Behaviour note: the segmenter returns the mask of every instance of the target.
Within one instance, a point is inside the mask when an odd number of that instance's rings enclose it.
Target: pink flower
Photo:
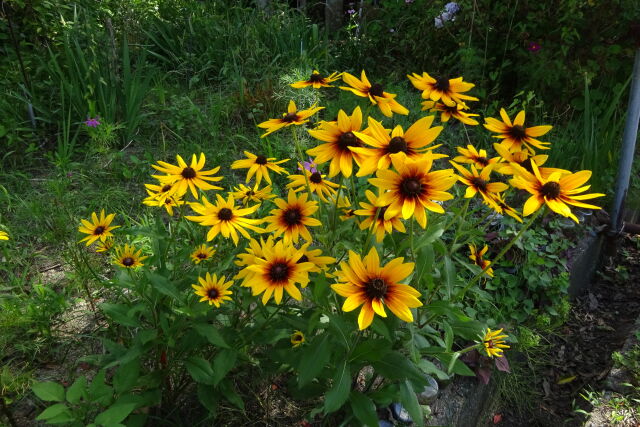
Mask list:
[[[527,49],[531,52],[534,53],[538,52],[542,47],[539,43],[534,42],[530,42]]]
[[[95,128],[101,124],[99,120],[99,117],[94,117],[96,118],[90,118],[84,122],[87,127],[91,127]]]

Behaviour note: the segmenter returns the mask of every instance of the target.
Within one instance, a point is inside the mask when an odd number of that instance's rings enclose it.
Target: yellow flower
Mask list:
[[[343,221],[349,220],[355,217],[355,211],[352,207],[348,197],[344,196],[340,196],[338,200],[337,207],[343,215],[340,215],[340,219]],[[331,200],[331,204],[335,205],[335,194]]]
[[[394,99],[398,95],[385,92],[383,86],[379,83],[371,84],[367,78],[365,71],[361,71],[361,80],[348,73],[343,73],[342,80],[351,87],[340,86],[340,89],[350,91],[356,95],[362,97],[369,98],[372,104],[377,105],[382,113],[388,117],[392,117],[393,113],[408,115],[409,111]]]
[[[536,164],[532,162],[533,174],[520,167],[520,175],[515,176],[510,182],[512,186],[525,190],[533,195],[525,203],[523,210],[523,216],[527,216],[537,211],[544,203],[553,211],[565,217],[569,217],[578,223],[578,219],[571,211],[570,205],[590,209],[600,209],[600,207],[580,202],[586,200],[604,196],[602,193],[581,194],[589,189],[590,185],[583,186],[592,175],[591,171],[586,170],[566,175],[556,172],[552,173],[548,178],[544,178],[540,173]]]
[[[229,193],[237,200],[241,201],[244,206],[246,206],[251,202],[260,204],[262,201],[270,199],[276,197],[272,192],[272,186],[267,186],[261,189],[258,189],[259,185],[257,184],[252,188],[248,187],[243,184],[233,188],[235,191]]]
[[[236,246],[239,240],[238,233],[249,240],[251,238],[245,228],[261,233],[263,230],[255,225],[260,224],[263,220],[246,218],[245,217],[255,212],[259,208],[259,204],[249,208],[236,209],[234,197],[230,195],[226,201],[218,193],[216,204],[210,203],[204,195],[202,198],[202,203],[190,203],[191,208],[201,216],[184,216],[189,220],[199,223],[203,226],[212,226],[207,235],[207,241],[210,241],[220,233],[226,238],[231,238]]]
[[[480,123],[471,117],[479,116],[479,114],[468,113],[464,111],[470,109],[463,101],[452,106],[449,106],[442,103],[429,100],[422,102],[422,111],[441,112],[440,118],[441,122],[448,122],[452,117],[465,124],[474,126]]]
[[[467,188],[464,197],[469,198],[473,197],[479,192],[481,196],[488,203],[492,201],[490,196],[493,194],[505,191],[509,188],[507,184],[500,182],[490,182],[490,176],[493,166],[491,165],[484,168],[479,172],[474,165],[471,165],[471,171],[452,161],[451,163],[458,171],[462,176],[457,177],[463,184],[467,185]]]
[[[291,100],[288,106],[288,112],[283,114],[282,118],[268,120],[259,124],[258,127],[267,129],[267,132],[260,137],[262,138],[284,127],[287,127],[291,125],[302,125],[310,120],[307,119],[325,107],[316,107],[316,104],[305,110],[298,111],[295,102]]]
[[[291,335],[290,339],[291,343],[294,348],[298,347],[304,343],[305,341],[305,337],[304,335],[301,331],[297,330]]]
[[[164,207],[169,215],[173,217],[173,208],[185,204],[184,200],[181,200],[181,196],[159,196],[158,193],[154,193],[148,190],[147,191],[150,196],[143,200],[143,204],[150,206]]]
[[[332,257],[326,256],[322,256],[322,249],[309,249],[310,243],[306,243],[300,247],[303,253],[300,259],[297,260],[298,263],[306,262],[310,262],[314,267],[308,271],[313,272],[319,273],[319,272],[328,270],[328,265],[335,263],[336,259]]]
[[[96,247],[96,252],[101,253],[108,252],[113,247],[115,243],[114,239],[110,238],[108,238],[103,242],[98,242],[97,246]]]
[[[326,77],[321,74],[316,70],[314,70],[308,80],[299,81],[289,85],[294,88],[302,88],[311,86],[315,89],[319,89],[321,87],[332,87],[329,83],[340,79],[342,73],[335,72]]]
[[[391,234],[394,228],[399,231],[404,233],[406,230],[404,225],[397,215],[385,220],[385,214],[389,206],[388,204],[382,204],[372,191],[366,190],[365,194],[370,203],[360,202],[362,209],[356,210],[354,214],[367,217],[358,226],[363,230],[372,227],[372,231],[376,236],[376,241],[379,243],[383,241],[385,232]]]
[[[200,262],[205,261],[211,258],[216,252],[215,248],[205,245],[207,244],[201,244],[192,252],[190,256],[192,260],[195,264],[199,264]]]
[[[483,200],[484,203],[494,210],[499,214],[506,214],[517,220],[518,222],[522,223],[522,220],[519,215],[517,211],[506,203],[501,193],[497,193],[491,194],[491,193],[487,195],[489,200]]]
[[[3,231],[0,231],[0,240],[9,240],[9,236],[7,232]]]
[[[80,242],[85,241],[87,247],[97,240],[104,242],[107,237],[113,236],[111,231],[121,226],[109,226],[116,214],[110,214],[106,216],[103,208],[100,213],[100,218],[94,211],[91,215],[91,222],[84,219],[81,220],[82,225],[78,229],[78,231],[89,235],[80,240]]]
[[[171,196],[173,192],[171,191],[174,189],[172,184],[157,185],[151,184],[144,184],[146,188],[147,193],[155,199],[159,200],[162,203],[159,203],[155,206],[161,206],[164,201],[167,197]]]
[[[534,138],[544,135],[552,129],[552,126],[536,126],[527,128],[524,126],[525,122],[525,111],[523,110],[518,113],[512,123],[505,109],[503,107],[500,111],[502,121],[489,117],[485,119],[484,127],[493,132],[498,134],[493,138],[500,138],[504,140],[500,143],[511,152],[529,149],[533,155],[534,152],[531,146],[541,149],[549,149],[550,143],[540,141]]]
[[[475,245],[469,244],[470,255],[469,258],[488,275],[492,278],[494,276],[492,267],[488,267],[491,263],[490,261],[483,259],[483,255],[484,256],[488,250],[488,246],[486,244],[482,250],[478,251]]]
[[[350,147],[363,147],[362,142],[355,136],[354,132],[360,131],[362,124],[362,113],[360,107],[356,107],[350,117],[342,109],[338,113],[337,122],[324,122],[317,128],[308,132],[313,137],[326,143],[306,151],[308,154],[315,157],[315,162],[320,165],[330,160],[329,171],[329,177],[333,177],[340,173],[346,177],[350,177],[352,173],[353,161],[360,165],[361,156],[350,150]]]
[[[300,235],[308,242],[313,240],[306,226],[318,226],[322,225],[320,221],[310,216],[318,209],[318,205],[316,201],[307,201],[308,194],[303,194],[297,197],[295,192],[290,189],[288,195],[288,200],[276,199],[275,202],[278,208],[271,211],[271,215],[263,219],[269,224],[264,231],[273,233],[277,237],[284,233],[284,239],[285,243],[298,242]]]
[[[478,98],[462,94],[473,88],[475,85],[471,83],[463,81],[463,77],[449,79],[446,77],[433,77],[424,71],[421,75],[415,73],[407,76],[415,88],[422,91],[422,98],[437,101],[441,100],[444,104],[451,107],[466,100],[473,101],[478,101]]]
[[[427,218],[424,208],[439,213],[444,213],[442,206],[434,201],[444,201],[452,199],[453,195],[445,192],[455,184],[456,178],[451,169],[430,172],[433,161],[432,156],[426,155],[417,160],[413,160],[401,154],[397,154],[390,156],[394,167],[399,172],[394,172],[390,170],[379,170],[374,178],[369,179],[370,183],[379,188],[388,191],[379,197],[378,202],[388,206],[383,219],[388,220],[401,214],[405,220],[414,216],[422,228],[426,228]]]
[[[319,172],[312,172],[304,168],[303,169],[301,164],[300,167],[305,175],[291,175],[287,177],[292,181],[287,186],[287,188],[292,189],[296,192],[307,191],[307,184],[308,182],[310,192],[317,194],[320,199],[325,202],[329,202],[328,201],[326,196],[330,196],[336,193],[336,188],[339,188],[339,185],[324,179],[327,175],[323,175]]]
[[[262,303],[266,304],[273,294],[276,304],[280,304],[285,290],[292,298],[298,301],[302,300],[302,296],[295,284],[300,283],[302,287],[306,287],[309,281],[308,273],[314,266],[309,262],[298,262],[303,255],[303,249],[297,249],[291,245],[281,240],[271,247],[267,246],[262,247],[263,258],[255,258],[255,264],[248,266],[247,269],[255,273],[251,278],[249,283],[245,277],[245,284],[251,288],[254,296],[262,294]]]
[[[510,348],[510,346],[503,344],[505,343],[504,338],[508,337],[506,334],[500,335],[502,333],[503,329],[492,331],[489,327],[483,338],[483,345],[486,352],[489,357],[503,357],[503,348]]]
[[[478,150],[472,145],[467,145],[467,148],[457,147],[457,151],[462,155],[458,156],[453,159],[454,162],[472,164],[478,169],[483,169],[491,164],[495,164],[499,162],[500,158],[496,157],[488,159],[486,150],[482,149]]]
[[[195,154],[192,155],[191,165],[187,165],[179,154],[176,157],[178,166],[173,165],[162,161],[157,161],[158,165],[152,165],[152,167],[159,171],[168,174],[164,176],[158,175],[153,175],[153,177],[159,180],[164,185],[168,184],[173,185],[170,194],[180,197],[190,190],[194,198],[198,198],[197,188],[204,191],[211,190],[221,190],[222,188],[210,184],[206,181],[217,182],[224,178],[211,176],[218,172],[220,168],[220,166],[208,171],[203,171],[206,159],[204,153],[201,153],[198,160]]]
[[[260,258],[264,260],[264,252],[263,248],[268,248],[273,249],[275,244],[273,235],[270,235],[265,242],[261,237],[259,243],[256,239],[251,239],[248,246],[245,249],[245,253],[241,253],[237,255],[238,259],[233,262],[238,266],[243,267],[234,278],[238,280],[243,279],[242,286],[246,287],[250,286],[249,284],[256,273],[251,271],[246,268],[256,263],[256,259]]]
[[[195,290],[195,294],[201,297],[199,301],[200,302],[208,301],[209,305],[214,305],[218,308],[227,300],[231,300],[230,296],[233,292],[228,289],[233,285],[233,281],[225,282],[226,277],[222,275],[219,280],[215,274],[211,275],[208,271],[203,279],[203,277],[197,277],[200,285],[192,284],[192,286]]]
[[[340,295],[347,298],[342,307],[342,311],[349,312],[362,305],[358,318],[359,329],[363,330],[370,326],[375,313],[382,317],[388,317],[384,308],[385,304],[397,317],[406,322],[413,322],[413,317],[410,308],[415,308],[423,305],[418,299],[421,293],[406,284],[398,283],[410,275],[414,268],[414,263],[404,263],[404,258],[395,258],[382,267],[377,251],[374,246],[363,259],[353,251],[349,251],[349,261],[340,263],[341,270],[336,273],[339,283],[332,285],[332,289]]]
[[[142,251],[141,249],[136,252],[136,248],[132,245],[125,244],[124,247],[120,247],[116,248],[116,252],[114,258],[114,262],[115,264],[125,268],[136,268],[144,265],[141,261],[145,260],[149,256],[141,256]]]
[[[532,155],[528,150],[515,152],[511,153],[506,147],[498,143],[494,143],[494,147],[504,162],[498,164],[494,169],[497,172],[504,175],[514,175],[518,174],[517,168],[514,164],[523,168],[530,173],[533,173],[532,162],[536,164],[540,173],[544,178],[548,178],[553,172],[560,172],[563,174],[570,174],[571,172],[566,170],[555,168],[544,168],[540,167],[546,162],[549,156],[547,155]]]
[[[433,142],[443,129],[441,126],[431,127],[434,119],[432,115],[418,120],[404,132],[403,128],[399,125],[395,127],[391,133],[378,121],[370,117],[368,121],[369,127],[369,134],[355,132],[356,137],[375,149],[354,147],[350,149],[362,156],[360,168],[356,176],[360,177],[368,175],[378,170],[390,168],[391,160],[391,155],[402,152],[411,159],[418,159],[424,153],[439,146],[426,147]],[[446,157],[445,155],[433,154],[434,158]]]
[[[231,167],[233,169],[241,169],[248,168],[246,182],[250,181],[254,174],[256,175],[256,185],[260,184],[263,178],[270,184],[272,183],[269,173],[269,169],[279,174],[283,173],[287,173],[285,169],[278,165],[287,161],[290,159],[286,159],[274,162],[275,158],[267,158],[262,155],[257,156],[247,151],[243,151],[247,159],[243,159],[234,161]]]

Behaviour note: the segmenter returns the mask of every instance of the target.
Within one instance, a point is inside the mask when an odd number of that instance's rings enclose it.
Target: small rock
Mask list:
[[[413,421],[407,410],[399,403],[391,403],[390,408],[391,412],[394,419],[399,422],[409,424],[413,422]]]
[[[439,391],[438,382],[432,377],[426,374],[426,378],[429,384],[425,386],[422,392],[417,395],[418,400],[421,405],[427,405],[433,402],[437,396]]]

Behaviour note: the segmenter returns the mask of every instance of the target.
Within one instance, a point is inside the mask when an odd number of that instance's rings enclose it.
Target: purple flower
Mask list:
[[[313,173],[314,173],[318,172],[316,166],[317,168],[317,165],[313,160],[312,158],[309,158],[309,161],[303,161],[302,164],[304,168],[305,169],[310,172]],[[298,169],[298,170],[302,170],[299,166]]]
[[[95,118],[90,118],[84,122],[87,127],[91,127],[95,128],[101,124],[100,120],[99,122],[99,117],[96,116]]]
[[[527,48],[530,52],[535,53],[539,51],[542,47],[539,43],[534,42],[530,42]]]
[[[436,28],[442,28],[444,26],[444,22],[443,21],[440,17],[436,17],[434,20],[434,24]]]
[[[405,3],[408,4],[412,3],[415,1],[413,0],[405,0]]]
[[[456,13],[460,10],[460,6],[455,2],[450,2],[445,5],[445,11],[451,14],[455,14]]]
[[[351,15],[355,14],[357,12],[353,9],[349,9],[348,11],[347,9],[347,13]]]

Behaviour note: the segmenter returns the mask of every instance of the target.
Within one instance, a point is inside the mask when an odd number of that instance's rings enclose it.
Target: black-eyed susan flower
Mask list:
[[[237,255],[237,259],[233,263],[242,268],[234,278],[238,280],[243,279],[242,286],[248,287],[252,277],[256,274],[248,269],[247,267],[256,264],[256,259],[260,258],[264,260],[263,248],[271,248],[275,245],[274,238],[271,234],[266,240],[260,238],[260,242],[254,239],[250,239],[249,244],[245,249],[245,252]]]
[[[7,232],[3,231],[0,231],[0,240],[9,240],[9,236]]]
[[[378,202],[384,205],[389,205],[384,215],[385,220],[401,215],[405,220],[413,216],[422,228],[426,228],[427,218],[425,209],[444,214],[443,206],[433,201],[444,201],[452,199],[453,195],[445,192],[455,184],[456,178],[452,169],[441,170],[430,172],[434,158],[428,155],[423,155],[421,159],[414,160],[399,154],[391,155],[392,163],[397,172],[390,170],[379,170],[374,178],[369,179],[370,183],[386,192],[380,195]]]
[[[422,98],[434,101],[441,101],[448,106],[453,106],[466,100],[471,101],[478,101],[478,98],[463,94],[476,86],[468,82],[464,82],[462,77],[451,79],[442,76],[438,77],[433,77],[424,71],[421,75],[414,73],[407,76],[415,88],[422,91]]]
[[[488,246],[485,244],[482,250],[478,251],[474,244],[469,244],[469,248],[470,252],[469,258],[488,275],[491,277],[494,277],[493,270],[489,265],[492,263],[482,257],[488,252]]]
[[[340,218],[343,222],[351,219],[355,217],[355,209],[353,209],[348,197],[344,196],[340,196],[338,200],[337,207],[341,213]],[[335,204],[335,195],[331,202],[333,204]]]
[[[503,348],[510,348],[510,346],[506,345],[504,339],[508,337],[506,334],[502,334],[503,329],[492,331],[489,327],[483,338],[482,344],[486,352],[489,357],[503,357]]]
[[[424,153],[438,147],[434,146],[428,147],[442,131],[442,126],[431,127],[434,117],[428,116],[418,120],[405,131],[399,124],[391,132],[378,121],[369,116],[368,123],[368,134],[355,132],[357,137],[374,149],[368,148],[352,148],[351,150],[361,155],[360,168],[356,176],[361,177],[371,174],[377,170],[390,168],[391,160],[391,155],[402,152],[411,159],[418,159]],[[432,154],[435,158],[446,157],[446,155]]]
[[[142,261],[149,257],[147,256],[142,256],[142,250],[140,249],[136,251],[136,248],[132,245],[125,244],[123,247],[116,248],[114,258],[114,264],[125,268],[129,268],[133,269],[144,265]]]
[[[80,240],[80,242],[85,241],[87,247],[97,240],[104,242],[107,237],[113,236],[111,231],[121,226],[111,226],[111,222],[112,222],[116,214],[110,214],[105,216],[104,208],[100,213],[99,218],[95,211],[91,215],[91,222],[84,219],[80,220],[82,225],[78,228],[79,232],[89,235]]]
[[[234,187],[234,191],[229,193],[236,199],[241,202],[243,206],[247,206],[251,202],[259,204],[266,200],[270,199],[276,197],[272,192],[272,186],[267,186],[259,190],[259,185],[255,184],[253,188],[248,187],[243,184],[239,184],[241,185]]]
[[[441,112],[440,121],[443,122],[448,122],[452,117],[461,122],[468,125],[474,126],[479,124],[479,122],[471,117],[478,117],[479,114],[465,112],[470,108],[463,102],[451,106],[438,102],[428,100],[423,102],[422,103],[422,111]]]
[[[247,216],[255,212],[259,207],[259,205],[247,208],[236,209],[235,204],[235,200],[231,194],[226,200],[218,194],[215,205],[209,202],[205,196],[202,197],[202,203],[190,203],[191,208],[200,216],[184,216],[189,220],[199,223],[203,226],[212,226],[207,235],[207,241],[210,241],[220,233],[225,238],[231,238],[236,246],[239,240],[238,232],[244,237],[250,239],[247,229],[260,233],[264,231],[257,226],[263,220],[247,218]]]
[[[592,175],[591,171],[585,170],[564,175],[559,172],[552,173],[548,178],[543,177],[540,173],[536,164],[532,163],[534,173],[529,173],[521,168],[519,174],[509,181],[512,186],[525,190],[532,195],[525,203],[523,210],[523,216],[527,216],[535,212],[545,204],[553,211],[565,217],[569,217],[578,223],[578,219],[571,211],[570,205],[590,209],[600,209],[600,207],[582,202],[582,200],[586,200],[604,196],[602,193],[581,194],[589,189],[590,185],[583,186]]]
[[[275,202],[277,209],[271,210],[271,215],[263,219],[268,225],[265,229],[266,232],[273,232],[276,237],[282,235],[285,243],[298,242],[300,235],[308,242],[313,241],[307,226],[320,226],[322,222],[310,216],[318,209],[318,203],[315,201],[308,201],[308,193],[302,194],[298,197],[293,190],[289,190],[288,199],[276,199]]]
[[[96,246],[96,252],[100,253],[104,253],[110,251],[113,247],[115,243],[114,239],[110,238],[108,238],[103,241],[98,242]]]
[[[311,75],[307,80],[299,81],[289,85],[294,88],[298,88],[313,87],[314,89],[318,89],[322,87],[332,87],[329,83],[341,79],[341,73],[336,72],[332,73],[328,76],[325,76],[318,71],[314,69]]]
[[[529,149],[533,155],[534,153],[532,146],[541,149],[549,149],[550,142],[542,142],[535,138],[547,134],[553,127],[548,125],[529,127],[525,127],[525,111],[523,110],[518,113],[512,123],[505,109],[501,107],[500,114],[502,121],[489,117],[485,118],[485,122],[484,127],[492,132],[497,133],[493,138],[499,138],[504,140],[500,143],[511,152]]]
[[[353,161],[360,164],[360,155],[350,150],[350,147],[362,147],[363,143],[355,136],[354,132],[360,132],[362,124],[362,113],[360,107],[356,107],[350,117],[342,109],[338,113],[337,122],[323,122],[317,129],[308,131],[311,136],[325,143],[311,149],[307,150],[308,154],[315,157],[315,161],[318,165],[330,161],[329,168],[329,177],[333,177],[340,173],[346,177],[351,177],[353,166]]]
[[[204,169],[206,158],[203,152],[198,159],[193,153],[190,165],[186,164],[180,155],[176,156],[178,164],[177,166],[161,161],[157,161],[158,165],[152,165],[153,168],[168,175],[153,175],[154,178],[158,179],[163,186],[168,184],[172,185],[171,194],[180,197],[190,190],[194,198],[198,198],[197,188],[204,191],[213,190],[220,190],[223,188],[212,185],[208,182],[218,182],[224,178],[212,176],[218,172],[220,167],[206,171]]]
[[[310,191],[317,194],[320,199],[325,202],[328,202],[327,196],[331,196],[336,193],[336,189],[340,187],[339,184],[334,183],[325,179],[326,176],[317,171],[313,172],[303,169],[304,175],[289,175],[288,178],[292,181],[287,186],[287,188],[292,189],[296,192],[307,191],[307,183]]]
[[[504,199],[504,196],[500,193],[489,194],[489,200],[482,200],[485,204],[496,211],[497,213],[502,215],[505,214],[510,216],[522,224],[522,220],[519,215],[517,211],[512,207],[508,205]]]
[[[269,173],[269,169],[279,174],[288,172],[285,169],[278,165],[288,161],[290,159],[275,161],[275,158],[268,158],[262,155],[257,156],[247,151],[243,151],[247,159],[243,159],[234,161],[231,167],[233,169],[248,169],[247,173],[246,182],[249,182],[254,175],[256,176],[256,185],[260,184],[263,178],[270,184],[272,183]]]
[[[547,155],[533,155],[527,150],[523,151],[511,152],[504,146],[495,142],[494,147],[500,156],[502,161],[495,166],[494,170],[499,173],[505,175],[518,175],[517,166],[525,169],[528,173],[533,173],[533,168],[532,163],[535,163],[541,175],[546,178],[555,172],[559,172],[563,174],[570,174],[571,172],[566,170],[555,168],[541,167],[547,160],[549,156]]]
[[[484,168],[479,172],[474,165],[470,165],[471,171],[454,162],[450,162],[458,171],[462,175],[457,177],[467,188],[464,197],[467,198],[473,198],[478,192],[483,199],[489,203],[492,202],[491,195],[505,191],[510,187],[506,184],[501,182],[490,182],[490,176],[493,166],[488,166]]]
[[[268,130],[260,137],[264,137],[284,127],[287,127],[293,125],[303,125],[310,120],[307,119],[325,107],[316,107],[316,103],[307,110],[298,110],[294,101],[290,100],[287,113],[283,113],[282,118],[270,119],[259,124],[258,127]]]
[[[304,343],[305,341],[305,336],[302,331],[297,330],[296,329],[292,335],[291,334],[290,341],[291,343],[294,348],[298,347]]]
[[[201,244],[192,252],[190,256],[192,261],[196,264],[198,264],[203,261],[205,261],[213,257],[216,251],[214,248],[205,244]]]
[[[365,71],[362,70],[360,79],[348,73],[343,73],[342,80],[351,87],[340,86],[340,89],[346,90],[351,92],[358,96],[368,98],[372,104],[377,105],[382,113],[387,117],[391,117],[395,111],[396,114],[408,115],[409,110],[398,103],[395,99],[397,95],[385,92],[383,86],[379,83],[371,84],[367,78]]]
[[[174,207],[178,207],[185,204],[186,202],[182,200],[180,196],[175,195],[166,197],[158,197],[157,193],[153,193],[147,190],[149,196],[143,200],[143,204],[150,206],[164,207],[168,214],[172,217],[174,213],[173,210]]]
[[[144,184],[149,197],[153,196],[153,198],[158,200],[162,202],[168,197],[172,195],[173,185],[171,184],[158,185],[152,184]],[[155,206],[161,206],[161,202],[160,204]]]
[[[199,301],[200,302],[208,301],[209,305],[215,305],[218,309],[226,300],[231,300],[230,296],[233,292],[228,289],[233,285],[233,281],[225,282],[226,278],[224,275],[219,280],[216,274],[212,275],[207,272],[204,278],[200,276],[198,278],[199,285],[191,284],[195,291],[195,294],[201,297]]]
[[[371,190],[366,190],[365,194],[369,202],[360,202],[361,209],[355,211],[356,216],[357,215],[366,217],[360,223],[359,227],[363,230],[371,228],[376,237],[376,241],[379,243],[383,241],[385,233],[391,233],[394,229],[404,233],[406,230],[404,225],[397,215],[385,220],[385,214],[389,206],[388,204],[380,203],[379,198]]]
[[[306,287],[309,281],[308,272],[313,268],[313,264],[309,262],[298,262],[303,255],[303,251],[284,241],[280,240],[271,247],[267,246],[262,247],[263,258],[254,258],[255,264],[248,266],[247,269],[255,273],[249,282],[245,277],[245,282],[252,290],[254,296],[262,294],[262,303],[266,304],[273,295],[276,304],[280,304],[284,291],[293,298],[298,301],[302,300],[302,295],[295,283],[299,283],[302,287]]]
[[[454,162],[470,164],[474,165],[478,169],[483,169],[491,164],[495,164],[499,162],[500,157],[489,158],[485,149],[477,150],[474,146],[469,144],[467,148],[457,147],[457,150],[461,155],[454,158],[453,160]]]
[[[342,311],[349,312],[362,305],[358,318],[359,329],[363,330],[370,326],[375,313],[382,317],[387,317],[384,306],[388,307],[397,317],[406,322],[413,322],[413,316],[410,309],[423,305],[418,299],[421,293],[410,286],[399,282],[405,279],[413,272],[414,263],[404,263],[404,258],[395,258],[385,265],[381,265],[377,250],[373,247],[363,259],[353,251],[349,251],[349,262],[341,262],[340,269],[336,273],[338,283],[331,286],[334,291],[340,295],[347,298],[342,307]]]
[[[311,243],[307,242],[299,248],[303,251],[301,258],[297,261],[298,263],[305,262],[310,262],[314,267],[308,271],[311,272],[319,272],[328,270],[328,266],[336,262],[336,259],[332,257],[322,255],[322,250],[317,248],[315,249],[309,249],[310,244]]]

